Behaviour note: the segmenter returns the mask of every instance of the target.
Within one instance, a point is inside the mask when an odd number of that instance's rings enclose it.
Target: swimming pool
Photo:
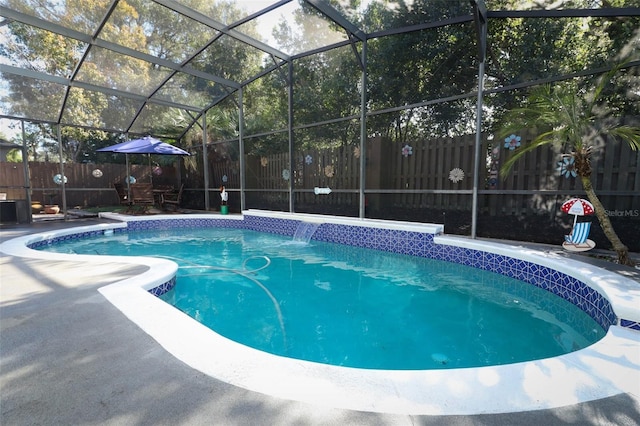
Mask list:
[[[69,259],[68,255],[39,252],[28,248],[48,241],[127,229],[161,229],[174,227],[213,226],[234,227],[291,236],[300,220],[323,222],[314,235],[314,239],[439,259],[515,276],[526,282],[549,290],[578,305],[607,330],[606,337],[589,347],[566,355],[535,361],[490,367],[443,370],[368,370],[332,366],[276,356],[238,344],[215,333],[155,297],[172,288],[177,269],[175,263],[160,259],[116,257],[119,262],[149,265],[149,270],[143,274],[100,289],[105,297],[174,356],[201,372],[241,387],[274,396],[328,406],[358,410],[408,414],[468,414],[510,412],[556,407],[624,393],[637,393],[640,379],[639,295],[637,282],[606,271],[547,252],[543,252],[514,244],[503,244],[443,235],[441,226],[254,211],[246,211],[244,215],[223,218],[210,215],[132,217],[109,215],[124,222],[28,236],[3,243],[0,249],[9,254],[55,261]],[[85,259],[89,266],[94,256],[75,256],[74,260]]]
[[[410,370],[475,367],[504,364],[553,357],[584,348],[604,337],[604,330],[581,309],[548,291],[497,273],[450,262],[319,241],[306,242],[285,236],[234,228],[199,228],[136,231],[61,241],[39,248],[56,253],[151,256],[173,260],[179,265],[175,287],[160,297],[214,331],[244,345],[281,356],[353,368]],[[309,223],[301,222],[295,232],[303,234]],[[311,238],[315,227],[306,234]]]

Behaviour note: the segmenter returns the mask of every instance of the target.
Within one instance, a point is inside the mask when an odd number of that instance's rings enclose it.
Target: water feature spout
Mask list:
[[[293,241],[302,242],[308,243],[313,235],[320,225],[321,223],[300,221],[297,227],[293,237]]]

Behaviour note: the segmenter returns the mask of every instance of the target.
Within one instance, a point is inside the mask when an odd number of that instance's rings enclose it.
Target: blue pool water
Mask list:
[[[305,243],[281,236],[237,229],[199,228],[162,231],[143,231],[67,241],[47,246],[46,250],[66,253],[157,256],[174,260],[180,265],[175,288],[161,298],[223,336],[252,347],[278,355],[336,365],[376,369],[432,369],[473,367],[504,364],[556,356],[586,347],[604,336],[605,331],[585,313],[565,300],[537,287],[495,273],[446,262],[315,241]]]

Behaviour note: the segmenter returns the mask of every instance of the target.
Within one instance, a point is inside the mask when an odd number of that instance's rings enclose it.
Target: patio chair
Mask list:
[[[161,205],[165,210],[168,204],[172,206],[176,212],[178,208],[181,201],[184,185],[183,183],[177,192],[170,192],[161,194]]]
[[[596,243],[589,239],[588,238],[591,226],[591,222],[578,222],[575,223],[571,233],[569,235],[565,235],[565,240],[562,245],[565,250],[577,252],[586,251],[594,248]]]
[[[143,214],[148,212],[149,208],[155,205],[154,193],[153,192],[153,187],[151,183],[139,183],[130,185],[131,192],[132,206],[141,206],[140,212]]]
[[[131,201],[129,198],[127,190],[124,184],[120,183],[113,183],[114,187],[117,193],[119,199],[119,203],[121,206],[125,206],[127,207],[126,212],[128,212],[131,208]]]

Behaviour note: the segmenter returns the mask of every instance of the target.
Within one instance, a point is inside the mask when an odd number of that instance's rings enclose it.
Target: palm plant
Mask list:
[[[623,124],[619,117],[615,117],[607,106],[604,94],[604,90],[622,66],[617,66],[587,88],[581,88],[574,81],[554,86],[548,85],[539,86],[531,91],[523,107],[513,109],[507,112],[504,118],[504,124],[496,134],[499,138],[524,129],[543,129],[530,143],[519,150],[503,164],[500,171],[503,178],[508,174],[515,162],[529,152],[543,146],[552,144],[561,146],[573,158],[575,171],[581,182],[588,199],[593,204],[596,216],[605,235],[611,243],[620,264],[633,265],[628,253],[628,249],[617,235],[601,202],[596,194],[591,182],[591,155],[593,151],[604,146],[603,142],[617,138],[626,142],[634,151],[640,149],[640,128]]]

